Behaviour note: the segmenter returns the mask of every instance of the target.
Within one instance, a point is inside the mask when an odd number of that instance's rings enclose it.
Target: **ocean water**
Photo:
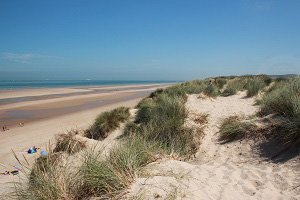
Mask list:
[[[27,88],[44,88],[65,87],[77,87],[92,86],[111,85],[120,85],[137,84],[141,84],[162,83],[167,83],[176,82],[174,81],[117,81],[97,80],[38,80],[34,81],[0,81],[0,90],[2,89],[9,90]]]

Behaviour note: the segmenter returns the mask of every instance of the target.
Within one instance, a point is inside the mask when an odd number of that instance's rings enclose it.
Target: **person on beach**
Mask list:
[[[33,154],[37,152],[40,148],[41,147],[36,147],[34,146],[30,148],[27,150],[28,155],[29,154]]]
[[[0,174],[5,175],[12,175],[10,174],[15,175],[19,174],[19,170],[15,170],[11,171],[6,171]]]
[[[3,127],[3,131],[5,131],[9,130],[5,124]]]

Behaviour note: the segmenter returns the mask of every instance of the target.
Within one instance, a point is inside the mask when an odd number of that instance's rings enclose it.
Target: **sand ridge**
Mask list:
[[[299,176],[300,174],[299,161],[295,160],[291,160],[285,163],[272,163],[264,160],[254,153],[251,141],[239,141],[226,144],[220,144],[217,140],[220,122],[222,119],[235,114],[242,115],[253,115],[258,109],[254,104],[254,98],[246,98],[243,92],[236,95],[228,97],[218,97],[215,99],[208,98],[204,99],[198,98],[199,95],[190,95],[186,104],[186,106],[190,113],[209,113],[208,122],[204,130],[205,134],[202,141],[199,151],[194,160],[187,162],[167,159],[152,163],[145,168],[143,172],[146,176],[141,178],[137,178],[136,182],[132,185],[129,191],[129,197],[136,197],[144,199],[232,199],[300,199],[300,190],[294,187],[300,184]]]

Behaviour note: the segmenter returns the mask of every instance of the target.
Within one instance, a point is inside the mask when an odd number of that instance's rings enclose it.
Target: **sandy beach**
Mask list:
[[[1,165],[0,168],[1,172],[9,169],[13,169],[17,162],[12,153],[13,150],[19,156],[31,156],[26,154],[25,150],[34,145],[44,147],[54,135],[74,128],[83,129],[88,127],[99,113],[121,106],[133,107],[142,98],[148,95],[157,88],[166,87],[166,85],[153,84],[149,85],[106,86],[102,87],[80,88],[71,88],[39,89],[8,91],[2,91],[0,94],[0,101],[3,103],[14,97],[15,101],[0,106],[1,131],[0,134],[0,161]],[[18,177],[11,176],[0,176],[0,183],[1,186],[0,191],[2,193],[7,190],[7,183]],[[2,126],[6,124],[9,130],[2,132]],[[20,127],[17,125],[24,122],[24,126]],[[18,101],[17,98],[22,98],[22,101]]]

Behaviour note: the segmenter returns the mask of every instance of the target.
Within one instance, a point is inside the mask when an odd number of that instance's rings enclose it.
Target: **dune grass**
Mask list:
[[[247,97],[251,97],[256,96],[259,92],[261,90],[267,86],[272,82],[272,80],[269,76],[263,75],[258,75],[256,76],[244,76],[236,77],[228,81],[226,86],[224,90],[221,95],[224,96],[228,96],[233,95],[237,93],[237,91],[241,91],[246,90],[247,92]]]
[[[276,122],[272,132],[272,138],[276,138],[283,146],[288,147],[300,147],[300,78],[295,78],[288,81],[281,82],[275,85],[273,89],[265,94],[260,102],[261,108],[260,115],[276,114],[275,118]]]
[[[75,139],[75,135],[79,134],[80,133],[76,130],[72,130],[65,134],[60,134],[56,136],[56,145],[53,151],[56,152],[66,152],[70,154],[76,153],[85,148],[86,148],[86,142],[77,140]]]
[[[246,81],[248,82],[246,83],[244,88],[247,90],[247,97],[251,97],[256,96],[259,92],[261,90],[265,87],[267,86],[264,80],[262,79],[257,78],[253,78]]]
[[[130,140],[126,140],[118,146],[113,149],[105,160],[101,159],[99,152],[87,152],[84,157],[84,163],[81,168],[79,173],[80,175],[82,184],[80,188],[80,192],[79,197],[84,198],[95,196],[104,199],[116,198],[120,197],[126,188],[133,182],[136,175],[141,168],[151,161],[153,153],[157,149],[148,142],[141,138],[142,137],[130,137]]]
[[[101,113],[96,119],[93,125],[85,132],[85,136],[89,138],[99,140],[99,139],[103,139],[107,137],[109,133],[115,130],[119,127],[122,122],[124,122],[129,119],[130,115],[129,108],[125,107],[121,107],[117,108],[112,110],[112,111]]]
[[[215,97],[219,95],[219,91],[217,87],[218,86],[216,86],[213,84],[209,84],[204,88],[203,93],[204,94],[207,96],[211,97]]]
[[[70,174],[70,172],[61,160],[62,156],[61,152],[55,154],[53,151],[49,151],[47,156],[44,156],[37,158],[30,172],[22,171],[27,178],[28,182],[24,180],[17,183],[15,183],[15,193],[13,198],[17,199],[48,200],[55,200],[76,199],[77,191],[77,185],[78,181],[75,174]],[[23,169],[29,167],[27,162],[28,165],[22,164]]]
[[[185,120],[187,116],[187,112],[184,105],[185,100],[180,94],[177,96],[170,96],[169,93],[161,93],[155,100],[151,99],[148,103],[141,106],[137,113],[136,122],[142,124],[140,125],[141,129],[140,133],[147,141],[160,144],[165,150],[169,152],[173,151],[179,154],[183,155],[189,151],[189,147],[193,146],[193,132],[183,127]]]
[[[216,78],[215,79],[215,83],[218,88],[218,89],[222,89],[227,82],[227,79],[225,78],[218,77]]]
[[[231,116],[229,117],[224,119],[220,127],[219,136],[218,140],[223,143],[231,142],[237,140],[242,139],[249,136],[250,133],[251,135],[251,131],[253,131],[255,127],[252,123],[246,121],[242,121],[238,116]]]
[[[278,113],[280,116],[293,118],[295,117],[298,118],[300,117],[300,97],[299,93],[300,89],[300,78],[296,78],[296,79],[291,80],[283,84],[280,84],[276,86],[262,98],[261,105],[261,112],[265,114]]]

